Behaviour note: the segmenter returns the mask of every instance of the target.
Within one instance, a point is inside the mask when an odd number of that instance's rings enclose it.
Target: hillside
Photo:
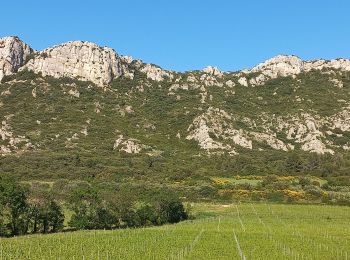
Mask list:
[[[197,192],[206,197],[212,193],[212,176],[230,178],[237,175],[264,175],[271,174],[304,176],[309,175],[325,178],[336,186],[349,186],[350,112],[350,59],[303,61],[295,56],[277,56],[253,68],[235,72],[224,72],[210,66],[200,71],[177,72],[164,70],[157,66],[119,54],[110,48],[97,46],[93,43],[77,41],[65,43],[40,51],[35,51],[16,37],[0,38],[0,115],[2,123],[0,130],[0,170],[26,180],[54,181],[59,179],[112,181],[150,187],[167,187],[181,191],[185,197]]]

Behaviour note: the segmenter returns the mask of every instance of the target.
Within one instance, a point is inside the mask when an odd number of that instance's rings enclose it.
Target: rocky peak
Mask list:
[[[36,73],[41,72],[44,76],[49,75],[57,78],[62,77],[72,77],[87,81],[91,81],[98,85],[108,85],[113,79],[122,75],[123,69],[119,55],[112,49],[107,47],[101,47],[92,42],[72,41],[46,49],[40,52],[23,67]]]
[[[265,62],[258,65],[251,70],[251,72],[262,72],[266,75],[271,77],[286,76],[300,73],[303,69],[303,62],[299,57],[291,55],[279,55],[266,61]]]
[[[168,79],[172,79],[173,77],[172,72],[164,70],[159,67],[152,64],[142,64],[140,71],[146,74],[148,79],[151,79],[159,82],[164,80],[168,78]]]
[[[109,84],[116,78],[121,76],[133,80],[136,71],[146,74],[148,79],[159,82],[164,81],[172,82],[176,74],[172,71],[164,70],[156,65],[144,63],[140,60],[135,60],[129,56],[119,56],[113,49],[106,47],[101,47],[92,42],[73,41],[52,47],[39,52],[34,52],[28,45],[24,43],[17,37],[5,37],[0,39],[0,80],[5,76],[16,72],[20,69],[27,69],[38,73],[42,73],[43,76],[49,75],[57,78],[62,77],[69,77],[92,82],[100,86],[104,86]],[[294,76],[300,73],[313,70],[334,69],[345,71],[350,71],[350,60],[346,59],[303,61],[299,57],[291,55],[279,55],[264,62],[249,70],[243,70],[235,74],[238,76],[238,83],[245,86],[255,86],[264,85],[266,81],[279,77]],[[198,84],[211,85],[222,85],[222,83],[218,83],[225,73],[221,71],[216,67],[208,66],[202,70],[203,74],[199,80]],[[228,82],[231,87],[233,82]],[[248,74],[255,74],[249,77]],[[188,77],[188,79],[193,79],[193,77]],[[340,81],[338,85],[343,85]]]
[[[129,56],[122,56],[120,57],[122,62],[126,64],[130,64],[134,61],[133,57]]]
[[[203,69],[203,73],[204,72],[210,75],[215,76],[221,77],[223,74],[222,70],[221,72],[217,67],[210,66],[207,66],[207,67]]]
[[[258,65],[252,69],[244,72],[247,74],[252,73],[259,73],[257,77],[252,78],[249,83],[253,86],[266,84],[264,83],[270,79],[274,79],[279,77],[294,76],[303,72],[307,72],[313,70],[332,69],[336,69],[344,71],[350,71],[350,60],[346,59],[323,60],[303,61],[299,57],[291,55],[279,55],[262,63]]]
[[[12,36],[0,38],[0,80],[5,76],[16,72],[22,66],[23,66],[27,58],[33,51],[28,45],[21,41],[18,37]]]
[[[321,70],[325,68],[332,69],[338,69],[344,71],[350,71],[350,60],[348,59],[342,59],[325,60],[323,59],[311,61],[304,62],[304,69],[305,71],[309,71],[313,69]]]

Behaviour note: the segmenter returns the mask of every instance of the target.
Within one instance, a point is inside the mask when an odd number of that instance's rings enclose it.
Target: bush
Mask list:
[[[271,191],[267,193],[267,198],[269,201],[276,202],[280,202],[284,201],[284,193],[281,191]]]
[[[138,217],[139,215],[140,225],[143,226],[149,226],[157,224],[157,213],[152,205],[146,204],[144,205],[142,205],[137,211]]]
[[[155,201],[155,207],[158,214],[158,218],[160,222],[159,224],[170,223],[175,223],[179,222],[188,218],[188,216],[184,207],[182,203],[179,199],[175,197],[170,195],[159,199],[156,203]]]
[[[299,183],[304,189],[304,185],[305,186],[311,185],[311,181],[310,178],[306,177],[300,177],[299,182]]]

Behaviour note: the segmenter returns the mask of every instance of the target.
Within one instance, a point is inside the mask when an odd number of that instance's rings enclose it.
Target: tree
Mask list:
[[[3,207],[2,203],[0,203],[0,236],[1,236],[5,235],[6,231],[6,228],[4,214],[4,205]]]
[[[130,208],[123,207],[120,212],[121,227],[139,227],[141,226],[141,222],[140,218],[135,209],[130,207]]]
[[[115,227],[117,222],[117,220],[116,216],[113,211],[109,208],[105,206],[101,206],[96,209],[96,212],[94,220],[92,221],[93,225],[93,228],[98,229],[111,229]]]
[[[149,226],[156,223],[157,218],[155,208],[148,204],[143,204],[137,211],[137,213],[140,221],[140,225],[143,226]]]
[[[34,205],[30,205],[29,214],[29,216],[32,222],[32,233],[38,233],[40,229],[39,224],[40,226],[40,210],[38,205],[36,204],[32,204]]]
[[[9,231],[12,236],[23,234],[27,233],[28,227],[28,218],[29,206],[27,202],[27,191],[13,179],[4,177],[0,179],[0,203],[3,210],[3,215],[5,215],[5,219],[8,219],[8,223],[5,224]]]
[[[101,201],[97,190],[89,186],[87,187],[83,187],[79,188],[73,192],[69,199],[70,207],[74,212],[69,223],[69,225],[78,229],[92,229],[96,226],[95,224],[96,220],[97,210]]]
[[[163,197],[158,200],[155,204],[155,208],[157,212],[158,216],[158,224],[171,223],[176,223],[187,219],[188,217],[187,213],[182,203],[178,198],[173,195],[164,195]]]
[[[287,156],[287,158],[285,162],[285,165],[287,172],[292,173],[299,173],[303,171],[304,169],[304,163],[300,155],[296,152],[289,152]]]
[[[51,232],[58,232],[62,230],[64,226],[63,224],[64,222],[64,214],[59,204],[53,200],[50,200],[48,204],[46,213],[47,215],[48,228],[46,229],[49,230]]]

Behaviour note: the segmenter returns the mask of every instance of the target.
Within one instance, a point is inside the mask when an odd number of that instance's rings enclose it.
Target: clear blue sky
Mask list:
[[[51,1],[27,0],[13,1],[8,0],[1,3],[0,28],[0,36],[17,35],[35,49],[40,50],[49,46],[71,40],[86,40],[95,42],[100,45],[112,47],[119,53],[160,65],[164,68],[182,71],[202,68],[208,65],[218,66],[222,70],[232,71],[252,66],[273,56],[280,54],[295,54],[304,59],[350,57],[350,1],[346,0],[250,0],[243,1],[227,0],[117,0],[82,1],[68,0]]]

